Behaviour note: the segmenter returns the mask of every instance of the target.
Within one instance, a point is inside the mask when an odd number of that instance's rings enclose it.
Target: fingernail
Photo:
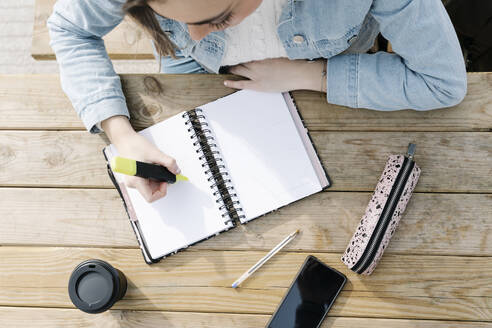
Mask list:
[[[176,173],[176,174],[180,174],[181,173],[181,169],[179,168],[177,168]]]
[[[224,81],[224,85],[227,86],[228,86],[229,82],[228,84],[228,81]]]

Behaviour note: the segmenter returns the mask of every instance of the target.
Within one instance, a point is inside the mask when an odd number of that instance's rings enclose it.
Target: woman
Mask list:
[[[88,130],[93,133],[100,132],[102,128],[123,156],[164,165],[175,173],[179,172],[176,162],[134,131],[128,121],[129,116],[119,79],[112,67],[101,38],[119,24],[127,12],[151,34],[164,73],[218,73],[221,68],[228,67],[229,72],[246,77],[247,81],[225,81],[226,86],[240,89],[245,88],[266,91],[286,91],[300,89],[325,91],[328,103],[380,110],[414,109],[423,110],[452,106],[460,102],[466,93],[466,72],[457,37],[441,0],[129,0],[59,0],[48,22],[53,48],[59,63],[62,85]],[[133,178],[126,183],[136,188],[150,202],[166,195],[166,183],[159,184],[138,178]],[[382,52],[366,54],[379,32],[391,43],[395,54]]]

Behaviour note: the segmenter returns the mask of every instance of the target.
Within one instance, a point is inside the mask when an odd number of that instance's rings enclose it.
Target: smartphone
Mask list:
[[[346,282],[346,277],[341,273],[334,269],[329,267],[313,256],[308,256],[279,306],[265,328],[315,328],[319,327]]]

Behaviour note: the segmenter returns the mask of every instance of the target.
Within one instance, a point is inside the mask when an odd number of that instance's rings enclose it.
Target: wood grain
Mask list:
[[[492,131],[492,73],[468,74],[468,92],[464,101],[459,105],[452,108],[421,112],[409,110],[388,112],[363,109],[356,109],[333,105],[326,102],[325,94],[321,93],[305,91],[296,91],[292,93],[305,123],[306,127],[312,131]],[[152,75],[135,75],[122,76],[123,86],[129,108],[133,116],[133,125],[137,128],[147,127],[183,110],[191,109],[230,93],[231,90],[223,87],[224,76],[216,75],[208,76],[198,75],[178,83],[182,76]]]
[[[492,192],[492,158],[491,133],[485,132],[468,133],[456,132],[448,133],[396,132],[314,132],[312,136],[321,159],[333,182],[332,191],[373,191],[389,154],[405,152],[407,144],[412,141],[418,145],[416,159],[422,170],[422,175],[416,190],[420,192]],[[102,138],[82,131],[49,132],[33,131],[0,131],[0,186],[89,187],[108,188],[113,186],[107,176],[104,160],[101,151],[107,142]]]
[[[83,129],[83,125],[81,121],[77,116],[69,100],[62,91],[58,75],[0,75],[0,109],[3,114],[0,119],[0,129],[46,129],[79,130]]]
[[[468,93],[464,101],[456,107],[431,111],[419,112],[410,110],[391,112],[349,108],[328,104],[322,93],[302,91],[292,92],[307,127],[312,131],[492,131],[492,73],[468,73]],[[132,116],[132,124],[138,129],[149,126],[181,111],[190,109],[229,94],[234,91],[223,86],[224,75],[171,75],[155,74],[147,75],[129,74],[121,76],[123,87]],[[0,129],[84,130],[84,127],[72,108],[70,102],[61,89],[58,75],[0,75],[0,109],[3,115],[0,116]]]
[[[492,188],[492,133],[488,132],[480,133],[463,133],[459,132],[449,133],[393,132],[384,133],[366,132],[317,132],[311,134],[314,143],[324,166],[333,180],[332,190],[372,191],[390,154],[405,152],[409,142],[417,143],[417,150],[415,160],[422,170],[416,191],[437,192],[490,192]]]
[[[151,43],[148,37],[138,25],[129,18],[125,18],[121,24],[120,24],[104,38],[106,49],[111,59],[154,59]],[[35,0],[35,11],[31,52],[32,56],[38,60],[51,60],[55,59],[54,53],[49,44],[50,39],[48,30],[46,23],[53,10],[53,6],[57,0]]]
[[[106,143],[100,136],[91,135],[86,132],[42,132],[20,131],[10,132],[0,131],[0,184],[11,186],[54,186],[63,187],[85,186],[112,187],[111,182],[107,175],[102,150]]]
[[[141,328],[168,327],[191,328],[214,328],[218,327],[239,328],[256,328],[265,326],[269,318],[269,315],[202,313],[193,313],[150,311],[114,310],[96,315],[91,315],[72,309],[0,307],[0,324],[4,327],[31,328],[34,321],[37,328],[61,327],[84,328]],[[352,328],[356,327],[375,328],[387,327],[398,328],[481,328],[490,327],[490,323],[482,322],[447,321],[443,322],[432,320],[379,319],[371,318],[359,318],[327,317],[320,328]]]
[[[308,253],[281,253],[269,262],[238,290],[231,289],[230,285],[243,271],[263,256],[265,252],[247,251],[186,251],[151,266],[145,265],[137,249],[121,249],[18,247],[1,247],[0,278],[0,305],[19,306],[71,307],[66,287],[71,270],[81,261],[88,258],[100,258],[123,270],[130,283],[126,297],[115,305],[116,309],[265,314],[272,313]],[[372,277],[361,277],[349,272],[339,259],[340,254],[324,253],[313,253],[320,259],[349,276],[349,281],[330,312],[333,316],[463,320],[492,321],[492,262],[489,257],[386,255]]]
[[[137,243],[118,194],[115,190],[84,189],[0,188],[0,214],[4,219],[0,233],[0,245],[45,245],[137,248]],[[191,247],[196,249],[231,250],[269,250],[285,235],[301,227],[303,232],[287,247],[288,251],[321,252],[342,252],[347,245],[370,198],[370,193],[348,192],[328,192],[314,195],[272,213],[264,217]],[[413,197],[387,252],[406,254],[464,255],[477,256],[492,255],[492,238],[488,238],[492,231],[492,195],[474,194],[437,194],[417,193]]]

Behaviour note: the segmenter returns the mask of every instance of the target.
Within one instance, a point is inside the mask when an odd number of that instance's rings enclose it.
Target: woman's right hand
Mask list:
[[[179,174],[180,170],[177,165],[175,159],[163,153],[154,145],[145,138],[133,130],[128,120],[125,116],[115,116],[101,122],[101,126],[108,136],[110,140],[116,147],[120,156],[145,162],[158,164],[167,167],[173,174]],[[167,183],[163,182],[158,182],[138,177],[127,176],[124,183],[129,187],[136,188],[140,193],[148,202],[152,202],[165,196],[167,192]]]

